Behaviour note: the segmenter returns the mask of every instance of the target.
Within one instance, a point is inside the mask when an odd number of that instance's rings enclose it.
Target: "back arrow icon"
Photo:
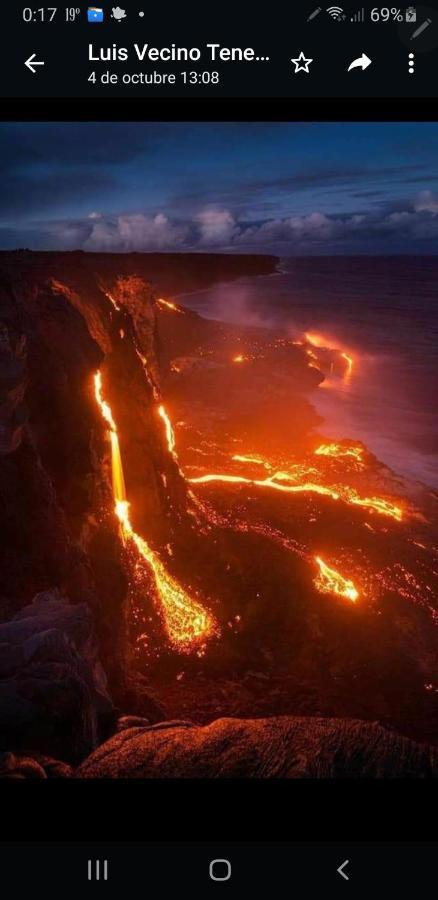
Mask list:
[[[365,70],[370,64],[371,66],[372,61],[364,52],[361,57],[356,58],[350,65],[348,68],[348,72],[355,68],[359,67]]]
[[[337,868],[337,872],[346,880],[348,881],[349,877],[344,870],[347,865],[349,864],[349,860],[347,859]]]
[[[25,66],[34,74],[36,73],[36,68],[35,70],[34,66],[41,66],[45,65],[45,61],[37,61],[36,58],[36,53],[33,53],[25,62]]]

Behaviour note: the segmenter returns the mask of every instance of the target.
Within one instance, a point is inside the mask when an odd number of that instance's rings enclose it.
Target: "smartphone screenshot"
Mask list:
[[[123,5],[38,7],[15,3],[2,10],[0,76],[0,762],[2,879],[15,895],[117,897],[127,891],[168,898],[178,891],[194,898],[428,896],[436,889],[438,736],[438,121],[438,10],[430,6],[321,5],[317,2],[170,6],[122,0]]]

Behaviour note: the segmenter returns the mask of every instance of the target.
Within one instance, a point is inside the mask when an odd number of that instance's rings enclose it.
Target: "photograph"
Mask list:
[[[433,122],[88,122],[0,122],[0,534],[0,777],[79,779],[267,779],[426,778],[438,772],[438,420],[436,410],[438,315],[438,125]]]

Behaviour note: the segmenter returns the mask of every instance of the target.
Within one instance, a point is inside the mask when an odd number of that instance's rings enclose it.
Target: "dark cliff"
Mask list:
[[[163,423],[156,413],[160,395],[154,294],[205,286],[219,276],[226,278],[273,270],[274,258],[155,255],[15,252],[0,254],[0,525],[1,533],[0,619],[19,615],[35,595],[48,592],[49,603],[86,604],[94,619],[93,634],[114,700],[123,703],[127,688],[127,631],[125,615],[130,586],[118,525],[113,513],[110,448],[107,431],[95,399],[93,376],[100,369],[107,397],[117,422],[132,518],[137,528],[157,547],[168,547],[175,533],[189,533],[193,523],[187,514],[187,489],[167,444]],[[16,665],[26,657],[34,667],[35,638],[22,650],[22,629],[12,624],[7,632],[13,651],[5,644],[2,675],[6,676],[5,709],[23,710],[34,693],[21,683]],[[19,748],[25,730],[39,746],[31,713],[12,718]],[[45,641],[37,646],[39,656],[52,652]],[[0,743],[7,745],[8,725]],[[94,741],[99,740],[98,728],[93,727]],[[47,749],[45,736],[41,737],[42,748]],[[26,685],[33,678],[26,670]],[[42,713],[36,700],[36,717]],[[77,694],[67,702],[78,703]]]

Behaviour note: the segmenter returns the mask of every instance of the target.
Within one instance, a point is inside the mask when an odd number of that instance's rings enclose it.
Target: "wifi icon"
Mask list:
[[[345,18],[344,11],[342,8],[335,6],[331,6],[326,10],[333,20],[338,21],[343,21]]]

